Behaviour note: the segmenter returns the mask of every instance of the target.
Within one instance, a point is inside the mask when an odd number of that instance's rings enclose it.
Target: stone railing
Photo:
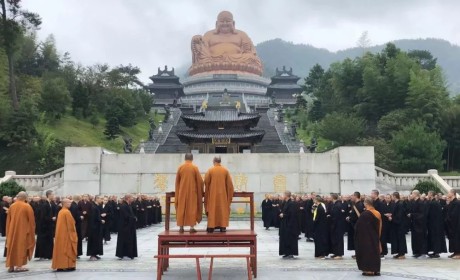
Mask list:
[[[50,189],[55,191],[63,186],[64,178],[64,167],[58,169],[43,175],[18,175],[13,171],[9,171],[5,172],[5,178],[0,179],[0,183],[12,180],[16,181],[20,185],[24,187],[29,194],[41,194],[45,191]]]
[[[383,191],[387,191],[410,192],[415,186],[415,185],[421,181],[433,181],[441,189],[443,193],[447,193],[450,189],[455,188],[460,184],[460,176],[456,176],[444,177],[439,176],[437,170],[432,169],[425,173],[418,174],[412,173],[395,173],[376,166],[375,168],[376,174],[376,184],[379,189]]]
[[[460,176],[441,176],[441,177],[448,185],[454,189],[460,189]]]

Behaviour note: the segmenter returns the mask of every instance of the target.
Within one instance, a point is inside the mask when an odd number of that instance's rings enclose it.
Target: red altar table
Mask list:
[[[168,192],[166,196],[165,225],[165,231],[158,234],[158,246],[157,265],[157,279],[161,279],[162,274],[169,268],[169,258],[195,258],[197,267],[197,279],[201,279],[201,273],[199,265],[199,258],[204,258],[208,257],[211,259],[210,268],[209,279],[211,279],[213,262],[213,258],[246,258],[247,262],[248,280],[252,275],[257,278],[257,235],[254,230],[254,197],[252,192],[235,192],[232,203],[249,203],[250,207],[250,229],[233,229],[229,228],[226,232],[219,232],[209,233],[201,230],[196,233],[170,231],[170,215],[171,199],[175,197],[175,192]],[[170,249],[175,248],[199,248],[202,247],[245,247],[249,248],[249,254],[230,254],[208,255],[180,255],[170,254]],[[244,198],[242,201],[234,198]]]

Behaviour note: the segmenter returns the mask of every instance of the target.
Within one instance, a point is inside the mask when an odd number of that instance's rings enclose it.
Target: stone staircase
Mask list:
[[[179,130],[183,130],[187,128],[185,124],[181,118],[180,117],[177,123],[170,131],[167,136],[167,137],[163,143],[156,148],[156,153],[185,153],[189,150],[188,149],[187,145],[181,142],[175,133]]]
[[[266,131],[262,140],[259,144],[255,145],[255,153],[289,153],[288,148],[282,142],[274,125],[274,121],[270,119],[268,115],[268,111],[261,109],[263,110],[258,110],[261,115],[258,124],[257,129]]]

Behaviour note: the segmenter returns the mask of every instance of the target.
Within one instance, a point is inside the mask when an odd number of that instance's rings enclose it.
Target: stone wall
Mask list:
[[[228,168],[232,176],[236,191],[250,191],[255,193],[256,205],[260,203],[265,193],[281,193],[286,189],[296,193],[307,193],[314,192],[325,194],[333,192],[350,194],[354,191],[369,193],[375,186],[374,147],[340,147],[325,153],[314,153],[296,154],[292,153],[278,154],[227,154],[221,155],[223,165]],[[178,166],[183,162],[184,154],[121,154],[105,153],[103,149],[98,147],[66,147],[65,162],[64,185],[61,194],[65,195],[78,193],[103,194],[143,193],[157,195],[163,198],[165,192],[174,191],[175,177]],[[212,165],[213,154],[200,154],[195,156],[194,162],[199,168],[203,175]]]

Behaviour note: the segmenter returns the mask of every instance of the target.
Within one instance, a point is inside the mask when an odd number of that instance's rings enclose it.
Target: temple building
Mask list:
[[[183,86],[179,80],[179,77],[175,75],[173,67],[171,71],[166,65],[163,71],[158,67],[158,73],[150,77],[150,78],[153,83],[148,84],[146,87],[147,90],[154,95],[155,104],[160,106],[169,105],[176,105],[180,98],[184,96]]]
[[[257,113],[241,113],[234,109],[221,109],[219,110],[207,110],[203,112],[191,114],[185,114],[180,117],[189,129],[187,130],[181,130],[176,133],[181,142],[188,145],[190,151],[196,151],[200,153],[242,153],[246,151],[252,151],[255,144],[260,143],[265,133],[263,130],[254,130],[261,116]]]
[[[271,97],[276,103],[286,105],[292,105],[296,103],[296,99],[295,95],[302,93],[302,88],[297,83],[300,78],[292,73],[292,67],[288,71],[284,65],[281,71],[277,67],[275,76],[271,76],[271,82],[267,89],[267,96]]]

